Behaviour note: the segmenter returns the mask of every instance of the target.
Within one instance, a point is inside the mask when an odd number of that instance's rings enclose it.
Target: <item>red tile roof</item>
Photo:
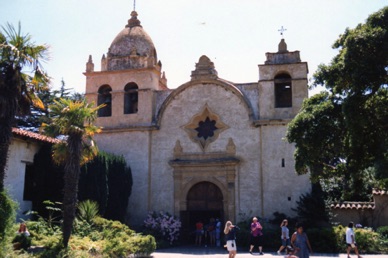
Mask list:
[[[331,209],[348,209],[365,210],[374,209],[375,207],[375,206],[374,202],[344,202],[340,203],[334,203],[330,205]]]
[[[43,142],[49,143],[53,143],[53,144],[61,142],[60,141],[60,140],[50,137],[40,134],[32,132],[17,128],[12,128],[12,132],[15,136],[19,136],[27,138],[32,139]]]
[[[373,189],[372,193],[374,194],[372,195],[388,195],[388,191],[386,190],[377,189]]]

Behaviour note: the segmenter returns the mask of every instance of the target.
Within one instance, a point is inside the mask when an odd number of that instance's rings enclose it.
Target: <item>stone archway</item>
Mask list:
[[[218,199],[217,204],[206,203],[201,205],[217,205],[222,208],[222,213],[228,219],[234,221],[236,213],[235,194],[236,188],[237,167],[240,161],[235,155],[235,146],[232,139],[230,139],[225,152],[209,153],[184,153],[178,140],[174,149],[174,159],[168,163],[173,167],[174,185],[174,214],[178,216],[183,211],[187,211],[192,207],[188,208],[188,201],[187,197],[194,186],[200,183],[207,182],[207,184],[197,187],[215,187],[220,190],[219,196],[222,196],[222,206]]]
[[[180,215],[182,223],[182,229],[183,237],[189,240],[190,239],[189,235],[193,230],[196,223],[200,220],[205,226],[209,223],[211,219],[219,218],[222,222],[224,218],[224,201],[223,194],[221,190],[216,184],[206,181],[202,181],[193,185],[188,192],[186,198],[187,207],[186,211],[181,211]],[[206,236],[205,239],[206,242]]]

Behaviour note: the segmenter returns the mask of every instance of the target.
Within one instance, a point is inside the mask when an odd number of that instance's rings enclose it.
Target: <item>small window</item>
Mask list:
[[[137,84],[132,82],[127,84],[124,89],[125,92],[124,97],[124,114],[133,114],[138,112],[138,88]]]
[[[105,106],[98,110],[98,117],[108,117],[112,115],[112,97],[111,92],[112,90],[110,86],[108,85],[104,85],[100,87],[98,91],[98,105],[99,105],[105,104]]]
[[[275,107],[277,108],[281,108],[292,107],[292,81],[291,77],[287,74],[280,74],[275,77],[274,83],[275,85]]]

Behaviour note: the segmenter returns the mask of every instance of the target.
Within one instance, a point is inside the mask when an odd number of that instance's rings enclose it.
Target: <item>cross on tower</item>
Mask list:
[[[283,39],[283,36],[284,32],[288,29],[285,29],[282,25],[281,27],[278,31],[280,32],[280,34],[282,37]]]
[[[134,0],[133,3],[133,11],[135,11],[136,5],[136,0]]]

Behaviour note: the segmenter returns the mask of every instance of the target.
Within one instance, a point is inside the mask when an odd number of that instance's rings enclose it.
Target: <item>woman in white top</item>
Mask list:
[[[350,250],[353,248],[355,252],[358,257],[358,258],[362,258],[361,257],[358,252],[358,250],[355,239],[355,235],[353,229],[354,223],[352,222],[350,222],[346,231],[346,235],[347,251],[347,257],[350,258]]]

